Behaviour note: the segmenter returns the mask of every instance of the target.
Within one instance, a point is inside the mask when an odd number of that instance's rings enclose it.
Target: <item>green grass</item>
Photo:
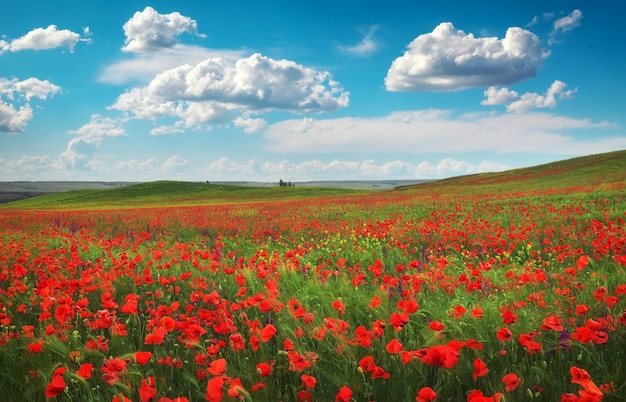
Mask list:
[[[525,191],[535,189],[564,188],[585,185],[594,185],[620,183],[626,182],[626,150],[569,159],[527,168],[516,169],[494,173],[486,173],[460,176],[421,184],[399,187],[398,190],[434,190],[455,192],[461,189],[465,192],[490,193],[517,191]]]
[[[334,188],[308,187],[262,187],[175,181],[156,181],[103,190],[79,190],[50,194],[13,202],[3,207],[8,208],[57,209],[87,208],[134,207],[151,205],[156,206],[230,203],[303,198],[340,196],[351,194],[361,194],[368,191]]]
[[[103,190],[82,190],[63,192],[39,196],[24,200],[11,202],[0,209],[73,209],[120,208],[124,207],[208,204],[247,202],[288,199],[302,199],[320,197],[344,196],[374,192],[370,190],[316,187],[262,187],[194,182],[166,181],[156,181]],[[494,173],[486,173],[456,177],[409,186],[402,186],[390,191],[423,191],[454,194],[481,193],[480,194],[573,187],[584,185],[607,185],[626,182],[626,150],[580,157],[537,166]]]

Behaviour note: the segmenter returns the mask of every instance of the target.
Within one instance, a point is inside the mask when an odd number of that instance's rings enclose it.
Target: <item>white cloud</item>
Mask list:
[[[275,60],[256,53],[249,57],[240,59],[235,62],[221,58],[209,58],[195,65],[183,65],[160,73],[144,87],[135,88],[119,96],[110,109],[128,112],[140,119],[156,119],[164,117],[174,117],[184,120],[186,127],[223,120],[226,114],[231,110],[248,111],[260,113],[272,110],[282,110],[296,113],[332,111],[347,106],[349,93],[344,91],[328,72],[311,69],[289,60]]]
[[[243,180],[276,181],[280,179],[303,181],[320,180],[347,180],[404,179],[432,179],[476,173],[500,171],[510,168],[506,165],[496,162],[484,161],[477,165],[452,158],[445,158],[434,164],[427,161],[413,163],[402,160],[395,160],[379,163],[374,160],[354,161],[333,159],[327,162],[317,159],[299,162],[284,160],[276,162],[270,161],[259,163],[255,160],[240,163],[224,157],[209,164],[205,170],[207,175],[220,177],[220,180]]]
[[[23,132],[27,124],[34,116],[30,102],[32,98],[36,98],[44,100],[60,91],[60,87],[46,80],[41,80],[32,77],[22,81],[0,77],[0,132]]]
[[[171,126],[167,126],[163,125],[163,126],[154,127],[150,132],[150,135],[155,136],[164,135],[179,134],[184,133],[184,130],[175,125]]]
[[[0,132],[8,132],[12,133],[23,132],[26,126],[27,122],[33,118],[33,113],[31,107],[27,105],[17,108],[13,105],[0,100]]]
[[[142,11],[138,11],[124,24],[123,29],[126,36],[125,45],[122,50],[128,52],[150,52],[173,47],[177,42],[176,37],[181,34],[186,32],[192,34],[197,34],[197,25],[196,21],[177,12],[173,12],[169,14],[160,14],[149,5]]]
[[[536,93],[527,93],[520,95],[515,91],[512,91],[507,88],[498,89],[494,87],[489,88],[484,92],[486,99],[480,103],[486,105],[505,105],[508,112],[517,113],[524,113],[535,108],[554,108],[560,100],[572,98],[574,93],[577,92],[577,88],[570,90],[565,90],[567,84],[556,79],[548,89],[545,95],[541,95]]]
[[[562,132],[612,127],[608,122],[595,123],[585,119],[577,119],[543,113],[507,114],[476,114],[454,115],[449,111],[441,110],[395,112],[386,116],[369,118],[349,117],[330,119],[307,119],[305,128],[301,120],[291,119],[269,125],[263,133],[269,142],[267,150],[287,154],[326,154],[336,152],[378,155],[396,153],[409,154],[446,153],[461,153],[486,151],[500,153],[539,153],[586,154],[591,152],[590,147],[598,152],[626,148],[626,137],[597,137],[590,141],[579,140]]]
[[[352,46],[338,45],[337,48],[340,52],[353,56],[360,57],[367,57],[372,55],[378,48],[378,44],[373,38],[374,34],[378,28],[377,26],[371,26],[367,32],[363,33],[363,39],[358,43]]]
[[[65,151],[59,155],[60,160],[72,167],[76,166],[77,162],[84,160],[89,160],[97,151],[103,139],[109,137],[117,137],[127,135],[125,131],[121,126],[118,120],[96,114],[91,116],[90,122],[82,126],[78,129],[67,132],[74,136],[68,143]]]
[[[43,50],[64,47],[72,51],[80,39],[80,35],[67,29],[60,30],[54,25],[50,25],[46,28],[36,28],[21,37],[8,42],[4,41],[0,41],[0,53],[7,51],[15,52],[25,50]]]
[[[257,166],[256,160],[249,160],[247,163],[243,164],[238,163],[226,157],[222,157],[208,164],[202,171],[208,180],[250,180],[251,177],[255,177]]]
[[[458,30],[451,23],[447,22],[439,25],[430,33],[420,35],[410,43],[404,55],[394,60],[384,81],[388,91],[454,91],[468,88],[510,84],[536,75],[537,70],[541,67],[542,61],[548,55],[541,47],[539,38],[534,34],[521,28],[513,27],[508,29],[504,38],[500,39],[493,37],[476,38],[473,34]]]
[[[244,55],[243,51],[206,49],[201,47],[177,44],[174,48],[163,49],[158,52],[140,53],[136,54],[130,59],[118,61],[108,66],[98,75],[98,82],[120,85],[135,82],[146,83],[153,79],[157,74],[169,69],[180,66],[184,64],[195,65],[209,58],[220,58],[234,62]]]
[[[252,118],[246,113],[242,114],[244,115],[238,117],[233,121],[234,125],[238,127],[242,127],[246,133],[255,133],[260,131],[266,127],[268,123],[264,119],[260,118]]]
[[[579,26],[580,26],[583,15],[581,11],[575,8],[570,14],[566,16],[556,20],[553,25],[553,32],[557,33],[561,32],[562,33],[570,31]]]

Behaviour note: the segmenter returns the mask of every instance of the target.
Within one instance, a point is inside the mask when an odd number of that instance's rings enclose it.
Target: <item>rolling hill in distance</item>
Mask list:
[[[617,183],[626,184],[626,150],[580,157],[536,166],[493,173],[467,175],[432,181],[419,180],[337,181],[295,182],[293,187],[279,187],[277,183],[243,182],[198,182],[160,181],[141,183],[115,182],[8,182],[0,183],[0,199],[7,203],[1,208],[93,208],[139,206],[143,204],[160,205],[182,205],[187,204],[260,201],[274,199],[290,199],[331,196],[344,196],[357,193],[387,191],[401,191],[430,192],[437,191],[441,193],[472,192],[482,193],[570,187],[585,185],[607,185]]]

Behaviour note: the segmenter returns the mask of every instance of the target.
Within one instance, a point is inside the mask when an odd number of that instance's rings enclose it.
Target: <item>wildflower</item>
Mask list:
[[[465,307],[460,305],[458,305],[454,307],[453,312],[453,317],[456,319],[458,319],[462,317],[466,312],[467,311]]]
[[[228,391],[228,396],[236,398],[243,398],[248,395],[248,394],[243,387],[240,378],[234,378],[230,383]]]
[[[136,352],[134,353],[135,361],[139,364],[143,366],[144,365],[150,360],[153,355],[151,352],[143,351],[139,351],[141,352]]]
[[[403,347],[402,344],[395,338],[394,337],[386,346],[386,350],[391,354],[397,354],[401,352]]]
[[[375,308],[379,307],[381,304],[381,300],[379,296],[378,295],[374,295],[371,300],[368,306],[368,308],[372,309]]]
[[[473,376],[475,382],[479,376],[480,377],[483,376],[487,374],[489,370],[484,362],[481,358],[476,358],[473,363],[474,367],[474,371]]]
[[[272,324],[267,324],[261,331],[261,339],[263,342],[267,342],[276,334],[277,330]]]
[[[43,342],[42,340],[38,340],[37,342],[30,343],[28,346],[28,351],[32,353],[40,353],[42,350],[43,346]]]
[[[210,402],[220,402],[222,399],[224,394],[223,389],[224,380],[222,376],[217,376],[209,380],[207,384],[207,388],[205,396],[205,399]]]
[[[340,389],[335,398],[335,402],[348,402],[351,400],[353,392],[350,388],[345,385],[340,388]]]
[[[518,316],[510,310],[506,310],[502,313],[503,323],[506,325],[508,325],[516,323],[518,319]]]
[[[501,393],[497,393],[490,397],[489,396],[485,396],[481,391],[477,390],[472,390],[472,392],[471,393],[467,395],[467,402],[499,402],[505,396]]]
[[[561,331],[564,329],[563,328],[560,321],[558,317],[551,315],[543,319],[543,322],[541,328],[543,330],[548,330]]]
[[[93,369],[93,364],[89,363],[85,363],[80,366],[80,368],[76,371],[76,375],[81,378],[85,380],[91,378]]]
[[[257,371],[261,377],[265,377],[271,374],[272,368],[273,367],[269,364],[265,363],[261,362],[263,363],[258,363],[256,366]]]
[[[576,316],[581,317],[585,315],[590,309],[587,305],[583,304],[580,304],[576,306],[575,312]]]
[[[579,368],[573,365],[570,369],[570,373],[572,378],[571,381],[572,383],[584,386],[590,382],[591,381],[591,377],[586,370]]]
[[[513,373],[510,373],[505,375],[502,379],[502,381],[505,385],[505,390],[511,392],[509,391],[514,391],[521,383],[521,381],[517,375]]]
[[[58,367],[54,372],[51,381],[47,386],[45,393],[45,396],[49,398],[53,398],[65,390],[66,384],[63,378],[63,374],[65,373],[66,369],[65,367]]]
[[[301,377],[302,383],[304,387],[309,388],[315,388],[316,384],[316,380],[317,381],[315,377],[309,375],[303,374]]]
[[[415,398],[417,402],[427,402],[432,401],[436,399],[437,395],[433,389],[429,387],[422,387],[418,392],[418,394],[416,398]]]
[[[224,373],[226,369],[226,361],[224,358],[220,358],[210,363],[209,372],[211,374],[215,376],[218,376]]]
[[[140,388],[139,389],[139,396],[141,402],[147,402],[151,401],[155,399],[157,395],[157,391],[154,385],[155,384],[154,377],[149,377],[146,379],[142,379]]]
[[[339,314],[341,316],[344,314],[345,310],[345,306],[341,300],[337,300],[332,302],[332,308],[336,310]]]
[[[440,321],[436,320],[429,323],[429,329],[433,330],[434,331],[440,331],[444,329],[446,327]]]
[[[311,402],[312,400],[312,395],[310,391],[306,390],[300,390],[297,395],[297,398],[298,402]]]

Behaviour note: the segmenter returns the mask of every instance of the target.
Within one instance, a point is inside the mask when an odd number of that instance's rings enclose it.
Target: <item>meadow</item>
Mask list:
[[[340,189],[260,188],[168,182],[150,183],[110,190],[69,192],[34,198],[0,207],[0,399],[6,401],[389,401],[626,401],[626,174],[626,153],[620,152],[536,168],[429,183],[390,191],[344,191]]]

